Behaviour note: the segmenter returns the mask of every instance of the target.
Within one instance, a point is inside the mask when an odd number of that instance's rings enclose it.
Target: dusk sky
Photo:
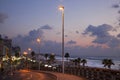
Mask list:
[[[3,36],[7,36],[11,39],[13,40],[13,45],[17,47],[17,45],[21,47],[22,51],[27,50],[27,48],[33,48],[31,49],[37,53],[38,53],[38,47],[40,47],[40,52],[43,53],[50,53],[61,54],[61,44],[62,38],[61,40],[62,24],[62,14],[60,10],[58,8],[59,5],[63,5],[65,9],[64,11],[65,15],[65,53],[68,52],[72,56],[120,56],[120,27],[119,23],[120,19],[120,1],[118,0],[0,0],[0,34]],[[41,38],[40,46],[36,41],[37,37]]]

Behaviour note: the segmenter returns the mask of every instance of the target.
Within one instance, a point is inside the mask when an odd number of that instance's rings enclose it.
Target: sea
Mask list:
[[[79,57],[82,59],[86,59],[87,61],[87,62],[86,66],[91,67],[104,68],[104,64],[103,66],[102,61],[104,59],[112,59],[112,60],[115,65],[113,65],[112,64],[111,69],[116,70],[120,70],[120,57],[108,57],[104,56],[101,56],[97,57]],[[56,60],[62,61],[62,58],[60,56],[56,56]],[[71,57],[73,58],[69,58],[69,60],[72,59],[77,59],[77,57]],[[66,58],[64,58],[64,61],[66,61]]]

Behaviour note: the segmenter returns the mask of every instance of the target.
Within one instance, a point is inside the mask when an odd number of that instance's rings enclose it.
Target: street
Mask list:
[[[16,71],[14,75],[10,75],[2,79],[5,80],[55,80],[54,77],[48,74],[35,72],[33,71],[23,70],[21,70],[17,72]]]

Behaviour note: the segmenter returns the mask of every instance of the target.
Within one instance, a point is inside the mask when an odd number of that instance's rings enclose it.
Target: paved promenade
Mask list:
[[[37,70],[33,71],[35,70],[30,71],[24,70],[19,70],[21,71],[16,71],[14,75],[9,75],[2,79],[3,80],[86,80],[86,79],[73,75],[65,74],[54,72],[40,71]]]
[[[11,75],[10,74],[2,76],[2,78],[0,80],[56,80],[56,76],[54,79],[54,75],[53,75],[46,73],[41,73],[34,71],[32,71],[28,70],[30,71],[26,70],[20,70],[15,72],[13,73],[15,74]]]
[[[67,74],[57,73],[51,73],[57,76],[57,80],[86,80],[86,79],[76,76]]]
[[[81,77],[75,76],[76,75],[65,74],[54,72],[47,72],[43,71],[43,72],[48,73],[50,73],[56,76],[57,78],[57,80],[87,80]]]

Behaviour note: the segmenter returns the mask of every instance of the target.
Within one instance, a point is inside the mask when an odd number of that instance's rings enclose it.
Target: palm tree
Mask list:
[[[33,51],[31,52],[32,60],[33,61],[34,60],[35,52]],[[31,67],[33,67],[33,63],[32,61]]]
[[[111,69],[111,65],[114,65],[113,61],[111,60],[113,59],[108,59],[108,68]]]
[[[103,63],[105,68],[106,66],[110,69],[112,64],[113,66],[114,64],[112,60],[113,59],[103,59],[102,61],[102,65]]]
[[[104,59],[103,58],[102,63],[106,69],[107,64],[107,60],[109,59]]]
[[[46,58],[46,62],[49,55],[47,53],[43,56]]]
[[[13,52],[14,50],[15,56],[16,57],[18,58],[20,55],[21,48],[18,46],[14,47],[12,47]]]
[[[82,58],[77,58],[78,67],[79,65],[80,67],[81,59]]]
[[[77,66],[78,62],[78,60],[77,59],[73,59],[72,62],[74,62],[74,65]]]
[[[16,59],[17,58],[20,56],[19,52],[16,52],[15,55]]]
[[[67,66],[69,66],[68,63],[68,58],[70,57],[69,53],[65,53],[65,54],[64,58],[65,57],[67,61]]]
[[[83,65],[84,67],[87,62],[87,60],[86,59],[82,59],[81,62]]]
[[[35,57],[33,56],[35,56],[35,52],[33,50],[31,53],[32,58],[32,62]]]
[[[54,54],[50,54],[49,59],[50,64],[54,62],[55,58],[55,55]]]
[[[65,53],[65,56],[64,57],[66,58],[67,62],[69,57],[70,57],[69,53]]]
[[[31,53],[32,59],[32,61],[35,55],[35,52],[33,50]]]
[[[16,59],[13,63],[16,70],[17,64],[17,63],[20,61]],[[16,58],[19,58],[20,56],[19,52],[16,52],[15,55]]]

